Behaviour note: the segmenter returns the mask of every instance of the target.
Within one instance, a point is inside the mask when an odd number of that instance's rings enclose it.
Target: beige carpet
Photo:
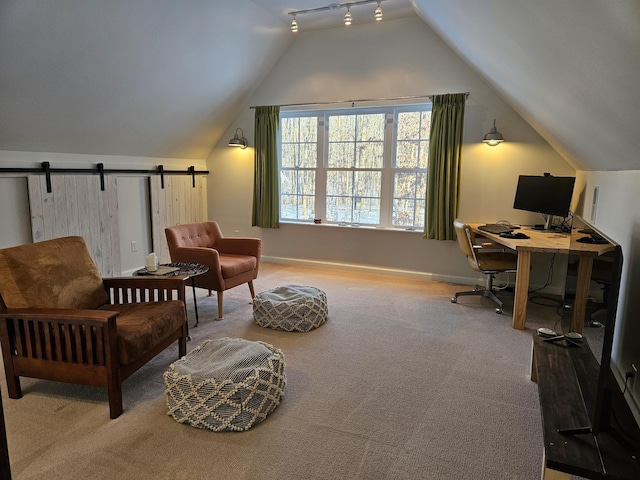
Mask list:
[[[266,329],[253,323],[249,291],[244,285],[225,293],[225,320],[215,322],[216,299],[198,291],[201,326],[193,329],[189,350],[208,338],[237,337],[268,342],[284,350],[288,383],[282,404],[261,424],[243,433],[216,433],[178,424],[167,415],[162,374],[177,357],[177,346],[170,348],[124,383],[124,412],[117,420],[109,420],[106,392],[102,389],[23,379],[23,399],[7,399],[3,372],[2,387],[13,479],[341,479],[539,479],[541,466],[542,440],[537,388],[529,379],[531,336],[536,326],[552,326],[557,317],[555,309],[530,304],[528,329],[522,332],[511,329],[511,300],[507,300],[504,315],[496,315],[489,300],[478,297],[461,298],[458,304],[449,303],[453,293],[466,287],[395,277],[360,274],[263,263],[256,285],[256,293],[285,284],[312,285],[327,292],[330,319],[319,328],[307,333],[291,333]],[[189,294],[190,321],[193,321],[193,305]]]

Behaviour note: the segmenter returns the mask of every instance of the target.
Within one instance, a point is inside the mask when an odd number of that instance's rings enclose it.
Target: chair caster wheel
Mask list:
[[[450,301],[452,302],[450,303],[457,303],[457,299],[456,297],[452,297]]]
[[[499,307],[495,309],[496,314],[502,314],[503,310],[502,312],[502,308]]]

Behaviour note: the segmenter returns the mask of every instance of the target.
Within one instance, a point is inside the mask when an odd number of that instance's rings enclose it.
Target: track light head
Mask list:
[[[347,12],[344,17],[344,22],[345,26],[348,26],[352,24],[352,16],[350,12],[349,7],[347,7]]]
[[[380,4],[382,2],[378,1],[378,5],[374,12],[374,17],[376,21],[381,21],[382,19],[383,13]]]

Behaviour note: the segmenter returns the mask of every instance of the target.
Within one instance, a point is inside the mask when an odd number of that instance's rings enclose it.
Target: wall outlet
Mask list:
[[[131,252],[137,252],[137,242],[135,241],[131,241]]]
[[[240,230],[234,230],[234,234],[237,238],[239,236],[240,232]]]

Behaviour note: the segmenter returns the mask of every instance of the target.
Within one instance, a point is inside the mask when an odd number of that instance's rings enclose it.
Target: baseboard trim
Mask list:
[[[411,278],[450,283],[472,285],[479,281],[483,281],[482,278],[473,278],[438,274],[385,267],[365,265],[302,259],[297,258],[264,256],[261,256],[261,262],[289,265],[310,266],[360,273],[366,273]]]

